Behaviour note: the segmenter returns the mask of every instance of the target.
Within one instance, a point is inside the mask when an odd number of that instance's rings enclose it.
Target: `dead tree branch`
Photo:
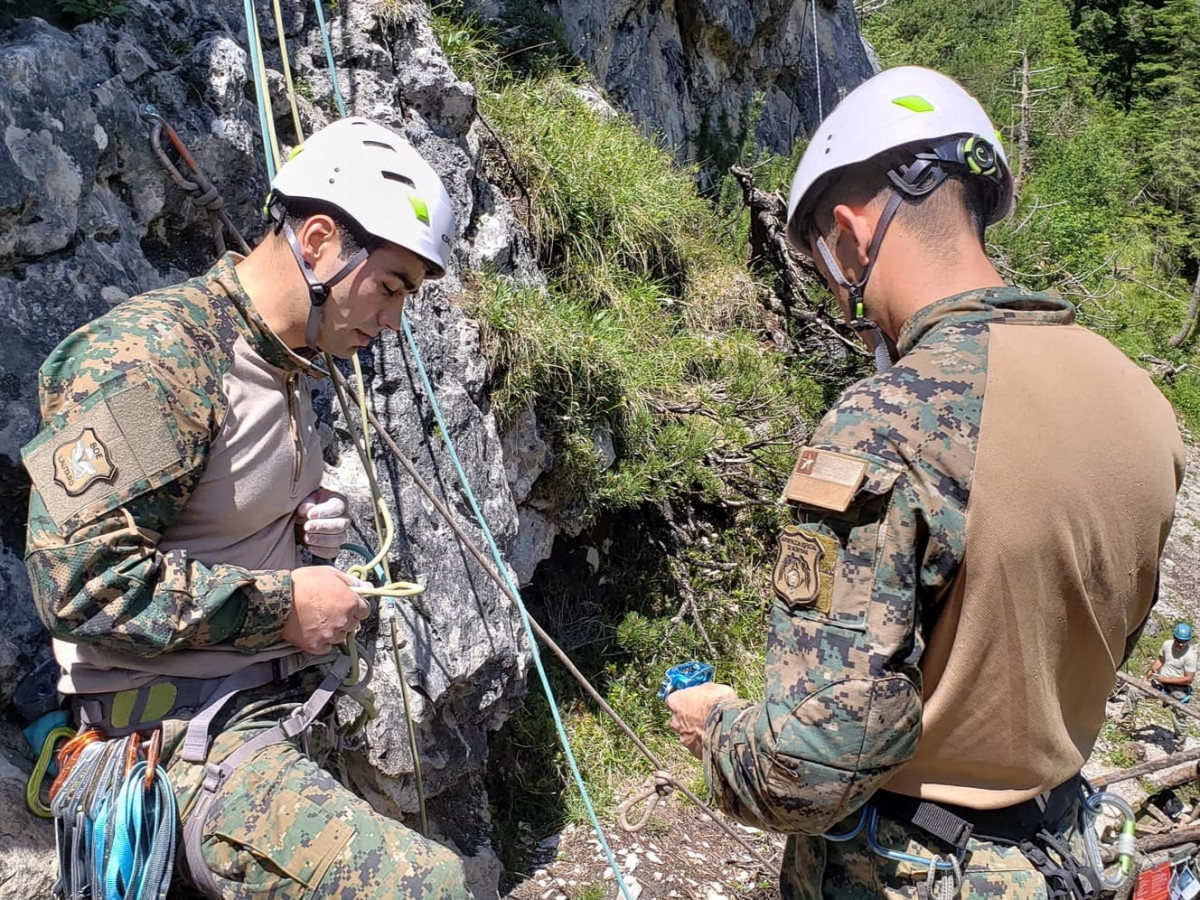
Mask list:
[[[819,311],[819,304],[809,295],[809,288],[819,283],[816,270],[802,264],[789,249],[786,236],[787,209],[779,194],[760,190],[754,186],[752,173],[744,168],[735,166],[730,169],[742,190],[743,200],[750,213],[750,225],[751,267],[764,277],[775,276],[781,309],[769,305],[773,312],[819,327],[847,346],[852,352],[864,356],[870,356],[860,343],[842,334],[829,316]]]

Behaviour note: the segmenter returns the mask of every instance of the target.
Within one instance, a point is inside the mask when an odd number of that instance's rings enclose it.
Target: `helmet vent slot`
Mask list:
[[[390,144],[373,140],[363,140],[363,146],[384,149],[395,153],[396,151],[395,147]]]
[[[381,172],[382,177],[388,180],[399,182],[415,190],[416,186],[413,180],[399,173],[391,172],[385,170]]]

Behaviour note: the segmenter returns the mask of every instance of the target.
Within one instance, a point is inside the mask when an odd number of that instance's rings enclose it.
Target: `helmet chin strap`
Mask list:
[[[858,283],[849,282],[823,237],[819,235],[815,244],[829,272],[837,284],[849,292],[854,317],[849,326],[857,332],[873,332],[874,355],[877,372],[882,373],[888,371],[899,358],[896,348],[874,321],[866,318],[864,295],[865,287],[878,257],[878,251],[885,233],[903,198],[893,191],[880,217],[869,251],[869,261]]]
[[[324,305],[328,298],[330,289],[346,277],[367,259],[371,251],[367,248],[362,248],[347,261],[338,272],[324,282],[319,281],[302,253],[298,240],[293,229],[285,220],[280,223],[295,258],[307,283],[311,305],[305,331],[306,346],[314,352],[321,352],[317,344]]]

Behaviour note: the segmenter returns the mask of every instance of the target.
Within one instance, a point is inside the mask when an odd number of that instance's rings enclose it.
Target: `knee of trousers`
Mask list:
[[[412,841],[402,856],[389,858],[388,863],[380,868],[377,876],[369,875],[364,879],[362,873],[371,871],[370,860],[366,860],[345,886],[363,892],[353,894],[359,896],[410,898],[414,900],[469,900],[473,896],[467,885],[463,860],[452,851],[434,842],[413,835]],[[339,877],[338,867],[331,867],[321,888],[332,896],[342,896],[338,889],[344,886],[335,883]]]

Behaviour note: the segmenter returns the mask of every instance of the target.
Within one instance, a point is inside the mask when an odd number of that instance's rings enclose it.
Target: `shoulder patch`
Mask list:
[[[827,535],[793,526],[788,526],[778,535],[779,553],[772,577],[775,593],[791,607],[813,608],[822,615],[829,615],[832,607],[833,577],[837,561],[838,541]]]
[[[108,448],[97,435],[94,428],[86,426],[82,430],[77,440],[70,440],[60,445],[53,453],[53,480],[71,497],[79,496],[96,481],[114,482],[119,469],[112,459]]]
[[[114,380],[111,391],[101,390],[78,405],[55,417],[22,452],[24,463],[52,521],[60,529],[77,514],[106,511],[149,487],[149,479],[182,461],[182,457],[168,427],[166,400],[153,385],[146,382],[129,383],[122,377]]]
[[[862,459],[830,451],[804,447],[796,463],[784,494],[784,499],[810,506],[842,512],[846,511],[865,478],[868,468],[868,462]]]

